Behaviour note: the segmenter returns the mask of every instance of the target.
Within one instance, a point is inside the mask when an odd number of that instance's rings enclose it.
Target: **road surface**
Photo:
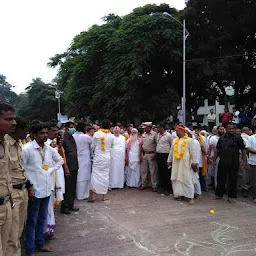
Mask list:
[[[170,196],[162,196],[149,190],[141,191],[134,189],[126,188],[112,191],[108,194],[109,200],[104,202],[99,201],[92,203],[81,201],[76,202],[76,206],[80,207],[80,211],[69,215],[62,215],[56,210],[56,239],[46,243],[54,249],[53,253],[47,255],[58,256],[146,256],[152,255],[171,256],[249,256],[256,255],[256,206],[240,201],[235,204],[228,203],[227,199],[213,200],[213,194],[205,193],[202,198],[197,200],[193,206],[183,202],[176,201]],[[215,214],[210,214],[211,209],[215,210]],[[45,253],[39,253],[36,255],[46,255]]]

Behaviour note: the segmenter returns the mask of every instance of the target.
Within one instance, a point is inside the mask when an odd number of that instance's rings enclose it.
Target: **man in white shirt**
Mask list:
[[[171,192],[172,194],[172,187],[170,179],[171,177],[171,169],[168,169],[167,162],[168,157],[171,147],[173,139],[172,135],[168,132],[166,131],[165,126],[164,124],[159,124],[157,128],[158,128],[157,140],[156,155],[156,159],[158,167],[158,183],[159,191],[161,194],[170,195]]]
[[[120,135],[120,129],[118,126],[114,127],[113,132],[114,136],[113,147],[111,151],[110,169],[109,178],[109,189],[116,188],[123,188],[124,186],[124,177],[125,157],[126,142],[124,136]]]
[[[77,177],[76,194],[78,200],[83,200],[89,197],[90,180],[91,176],[91,151],[92,137],[86,134],[84,134],[85,128],[85,123],[81,122],[80,121],[77,125],[75,135],[74,133],[73,137],[75,140],[77,148],[78,162],[78,173]]]
[[[243,140],[245,145],[246,145],[248,140],[250,136],[250,129],[247,127],[243,127],[241,131],[241,133],[242,131],[241,136]]]
[[[243,197],[247,198],[249,193],[249,175],[248,173],[249,165],[247,165],[243,166],[242,163],[241,158],[242,156],[240,152],[240,166],[238,174],[238,180],[237,185],[238,187],[242,192]],[[249,137],[250,137],[250,129],[247,127],[243,127],[241,130],[241,136],[244,142],[245,146],[247,145]]]
[[[238,128],[239,126],[239,115],[240,113],[234,106],[233,111],[233,115],[232,122],[235,128]]]
[[[177,120],[178,118],[179,122],[183,123],[183,112],[181,108],[179,107],[177,107],[178,111],[177,116]]]
[[[216,114],[215,116],[214,111],[215,110],[211,109],[209,114],[207,116],[208,126],[210,131],[212,131],[212,130],[216,123]]]
[[[249,158],[248,162],[250,166],[249,172],[250,174],[250,182],[252,191],[253,201],[255,204],[256,202],[256,136],[255,134],[251,136],[250,136],[247,142],[246,148],[249,153]]]
[[[23,149],[23,161],[26,177],[33,185],[35,195],[33,199],[29,201],[25,235],[26,239],[25,248],[26,246],[26,252],[28,256],[35,256],[35,248],[39,249],[39,251],[48,252],[52,250],[44,245],[44,239],[45,223],[47,216],[48,205],[50,196],[52,192],[51,189],[51,174],[60,168],[64,162],[60,155],[55,150],[45,143],[47,140],[48,129],[46,124],[38,123],[31,128],[34,140]]]

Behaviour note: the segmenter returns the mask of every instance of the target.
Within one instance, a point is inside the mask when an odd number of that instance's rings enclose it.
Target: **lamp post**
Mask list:
[[[62,91],[58,90],[55,86],[51,85],[48,86],[55,89],[55,97],[58,101],[58,115],[57,113],[58,122],[60,119],[61,111],[61,107],[60,103],[61,93],[63,93]]]
[[[171,18],[180,24],[183,28],[183,89],[182,106],[183,116],[183,120],[184,126],[186,123],[186,40],[189,35],[189,33],[186,29],[186,26],[185,19],[183,20],[183,24],[177,19],[170,14],[166,12],[163,13],[163,14]]]

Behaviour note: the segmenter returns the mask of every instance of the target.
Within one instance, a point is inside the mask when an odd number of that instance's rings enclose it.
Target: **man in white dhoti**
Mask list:
[[[195,136],[191,130],[187,128],[186,129],[187,133],[189,137],[193,139],[195,145],[196,157],[196,162],[198,166],[198,168],[194,170],[191,171],[193,171],[192,175],[195,192],[194,190],[194,196],[200,198],[202,193],[201,186],[199,178],[199,168],[202,167],[202,161],[201,146],[199,142],[195,137]]]
[[[193,174],[193,170],[197,170],[196,156],[195,145],[192,139],[187,136],[185,129],[182,125],[176,125],[176,132],[178,137],[173,141],[170,153],[167,161],[168,163],[168,167],[172,169],[172,173],[171,177],[173,189],[173,192],[175,199],[180,200],[184,197],[188,199],[190,204],[194,204],[194,193]]]
[[[90,199],[87,201],[92,203],[95,199],[95,194],[99,194],[102,195],[102,201],[106,200],[105,194],[107,194],[109,183],[110,158],[111,150],[113,146],[114,139],[114,135],[110,133],[110,126],[109,122],[104,122],[101,129],[94,133],[92,144],[92,150],[94,150],[94,155],[92,168],[91,181]]]
[[[89,197],[90,182],[91,174],[91,151],[92,137],[84,133],[86,127],[85,123],[81,122],[77,124],[76,131],[73,137],[75,140],[77,148],[78,162],[78,173],[77,177],[76,194],[78,200],[83,200]]]
[[[126,185],[129,187],[139,187],[141,182],[140,165],[140,157],[141,147],[140,140],[138,137],[138,130],[134,128],[131,131],[130,137],[127,142],[126,153],[126,167],[125,171],[126,175]]]
[[[109,189],[116,188],[123,188],[124,184],[124,177],[125,157],[125,150],[126,144],[125,137],[121,135],[120,134],[120,128],[117,126],[113,128],[114,139],[113,143],[113,147],[111,151],[110,171],[109,176]]]

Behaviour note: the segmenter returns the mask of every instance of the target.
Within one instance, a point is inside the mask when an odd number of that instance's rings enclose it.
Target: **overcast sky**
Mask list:
[[[55,77],[57,70],[47,67],[46,65],[50,58],[56,54],[64,52],[69,46],[73,37],[81,32],[86,30],[94,24],[101,24],[101,18],[109,13],[113,13],[122,16],[131,12],[134,8],[151,3],[159,4],[166,3],[178,9],[183,9],[185,6],[185,0],[92,0],[30,0],[1,0],[0,5],[1,14],[0,17],[1,36],[0,45],[0,73],[7,77],[7,81],[11,84],[15,86],[14,90],[18,93],[22,92],[29,84],[32,80],[32,78],[41,77],[44,82],[49,82]]]

